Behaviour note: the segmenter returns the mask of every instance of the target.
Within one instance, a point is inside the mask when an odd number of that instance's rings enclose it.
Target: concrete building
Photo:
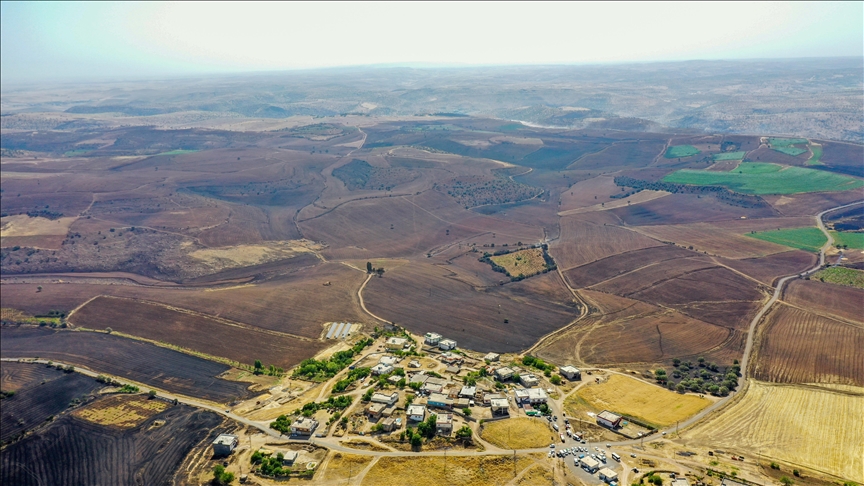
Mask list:
[[[404,377],[394,374],[387,378],[388,383],[393,385],[397,385],[399,381],[401,381]]]
[[[580,459],[579,462],[582,467],[587,470],[592,474],[598,470],[599,466],[599,462],[589,456]]]
[[[385,355],[380,358],[378,363],[393,366],[397,365],[401,360],[402,359],[394,356]]]
[[[605,410],[596,416],[596,420],[598,424],[613,429],[619,427],[622,421],[622,417],[609,411]]]
[[[440,334],[431,332],[424,334],[424,340],[425,344],[432,346],[437,346],[443,338]]]
[[[383,430],[387,432],[391,432],[395,430],[400,430],[402,426],[402,418],[400,417],[395,418],[391,417],[386,419],[381,423]]]
[[[397,337],[391,337],[386,340],[385,344],[385,348],[390,351],[399,351],[403,350],[408,343],[408,339]]]
[[[453,426],[452,414],[445,413],[443,414],[438,414],[436,417],[436,435],[450,436],[452,434]]]
[[[389,395],[379,392],[375,392],[371,398],[371,402],[385,404],[389,406],[395,404],[398,400],[399,396],[397,392],[393,392],[393,393]]]
[[[446,367],[445,372],[450,374],[457,375],[461,370],[460,366],[455,365],[451,365],[451,366]]]
[[[317,427],[319,422],[310,418],[303,418],[303,419],[293,422],[290,427],[292,435],[311,435]]]
[[[457,342],[454,340],[448,339],[444,339],[440,341],[439,341],[438,345],[439,349],[446,351],[454,349],[457,347]]]
[[[467,398],[458,398],[453,401],[453,405],[455,408],[460,410],[466,408],[470,407],[470,400]]]
[[[508,367],[503,367],[495,370],[495,377],[500,381],[505,381],[511,379],[514,373],[514,370]]]
[[[603,467],[598,471],[600,479],[608,483],[617,482],[618,478],[618,474],[614,471],[606,467]],[[674,486],[674,481],[672,485]]]
[[[548,399],[548,396],[545,390],[541,388],[528,388],[530,389],[518,390],[515,391],[516,400],[520,403],[537,404],[542,403],[546,403]]]
[[[444,408],[448,409],[452,408],[453,400],[447,396],[443,394],[439,393],[432,393],[429,397],[427,401],[427,406],[431,407],[440,408]]]
[[[299,451],[285,451],[281,452],[283,456],[282,461],[283,466],[292,466],[299,456]]]
[[[232,451],[236,448],[239,443],[239,437],[231,434],[220,434],[213,442],[212,444],[214,455],[219,456],[225,456],[230,455]]]
[[[539,380],[537,376],[531,373],[527,373],[519,375],[519,380],[522,385],[528,388],[535,387],[539,384]]]
[[[394,367],[391,365],[383,363],[379,363],[371,368],[371,373],[374,375],[381,375],[389,373],[393,371]]]
[[[565,366],[559,368],[559,373],[563,376],[572,381],[575,380],[581,380],[581,371],[573,366]]]
[[[492,398],[490,401],[491,411],[493,416],[500,415],[509,415],[509,400],[506,398]]]
[[[368,416],[373,419],[377,419],[381,417],[383,413],[383,411],[387,408],[387,404],[381,403],[372,403],[367,406],[365,411]]]
[[[420,422],[425,421],[426,407],[422,405],[413,404],[408,406],[407,411],[408,420],[415,422]]]
[[[473,399],[475,398],[476,390],[476,386],[463,386],[460,390],[458,394],[459,397]]]
[[[421,363],[417,360],[413,360],[409,362],[408,367],[411,368],[419,368],[421,367]]]
[[[427,394],[441,393],[443,389],[443,385],[432,381],[428,381],[422,385],[421,390],[422,391]]]
[[[491,352],[484,356],[484,360],[490,362],[495,362],[499,361],[500,357],[500,355],[499,354]]]

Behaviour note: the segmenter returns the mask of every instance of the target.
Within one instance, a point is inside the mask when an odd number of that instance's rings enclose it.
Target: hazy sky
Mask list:
[[[279,70],[331,66],[406,63],[442,64],[447,65],[597,63],[674,60],[846,56],[864,57],[864,2],[773,3],[508,3],[239,3],[100,3],[2,2],[0,52],[0,74],[5,82],[79,78],[160,76],[178,74]]]

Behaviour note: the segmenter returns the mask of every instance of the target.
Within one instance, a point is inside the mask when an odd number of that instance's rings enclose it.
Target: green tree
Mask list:
[[[472,432],[471,428],[467,425],[463,425],[460,429],[456,431],[456,436],[457,438],[466,439],[470,439],[472,436]]]
[[[793,480],[785,476],[784,476],[780,478],[780,483],[786,486],[790,486],[795,483],[794,482]]]
[[[156,397],[157,396],[157,392],[156,391],[151,389],[148,393],[148,397],[151,398],[151,399]]]
[[[373,272],[373,268],[372,263],[367,261],[366,266],[367,273],[370,274]]]
[[[550,382],[554,385],[558,386],[561,385],[562,381],[561,377],[559,375],[555,375],[550,378]]]
[[[214,477],[212,483],[219,485],[228,485],[234,481],[234,473],[226,472],[224,466],[220,465],[216,465],[213,470]]]
[[[466,407],[462,409],[463,414],[466,416],[471,416],[472,412],[470,408]]]

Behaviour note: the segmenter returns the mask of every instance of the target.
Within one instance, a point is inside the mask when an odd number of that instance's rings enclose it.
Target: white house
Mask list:
[[[596,472],[599,467],[599,462],[589,456],[584,457],[579,460],[581,466],[587,470],[592,473]]]
[[[475,397],[476,391],[476,386],[463,386],[460,391],[458,395],[460,397],[472,399]]]
[[[539,380],[537,376],[531,373],[527,373],[525,374],[519,375],[519,380],[522,385],[529,388],[537,386],[539,384]]]
[[[399,351],[403,350],[408,342],[408,340],[404,338],[396,337],[391,337],[386,340],[385,345],[386,349],[393,351]]]
[[[371,368],[371,373],[374,375],[380,375],[389,373],[393,371],[394,367],[391,365],[383,363],[379,363]]]
[[[319,422],[310,418],[303,418],[303,419],[293,422],[290,427],[292,435],[311,435],[317,427]]]
[[[426,408],[422,405],[413,404],[408,406],[407,411],[407,416],[410,421],[418,422],[422,422],[425,418]]]
[[[507,398],[492,398],[490,401],[492,415],[505,415],[509,414],[509,402]]]
[[[438,435],[451,436],[453,428],[452,414],[447,413],[443,414],[436,414],[436,434]]]
[[[439,349],[443,350],[445,351],[454,349],[457,347],[457,343],[455,340],[447,339],[442,339],[438,344]]]
[[[618,474],[614,471],[608,468],[604,467],[599,470],[599,478],[604,481],[608,483],[616,482],[618,479]]]
[[[399,396],[397,392],[394,392],[390,395],[382,393],[374,393],[371,398],[371,402],[376,403],[380,403],[388,405],[394,405],[398,400]]]
[[[424,342],[428,345],[437,346],[443,337],[437,333],[429,332],[424,335]]]
[[[221,434],[213,441],[212,445],[215,456],[227,456],[236,448],[239,443],[239,437],[231,434]]]
[[[559,367],[559,373],[564,376],[569,380],[581,380],[581,374],[580,370],[572,366],[567,365],[569,366]]]
[[[603,426],[605,426],[613,429],[619,426],[622,420],[621,416],[606,410],[597,415],[596,418],[597,423]]]
[[[500,359],[500,355],[499,354],[491,352],[484,356],[484,360],[490,362],[496,362]]]
[[[515,391],[516,400],[521,403],[537,404],[538,403],[546,403],[548,399],[548,396],[545,390],[541,388],[528,388],[530,389],[518,390]]]
[[[394,366],[399,363],[401,359],[395,356],[384,355],[386,356],[382,356],[379,360],[379,363],[381,363],[389,365]]]

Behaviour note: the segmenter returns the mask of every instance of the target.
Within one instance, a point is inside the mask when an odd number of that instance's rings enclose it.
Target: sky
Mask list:
[[[444,66],[615,63],[696,60],[849,56],[864,57],[864,1],[843,2],[617,3],[506,2],[398,3],[389,2],[311,3],[225,3],[0,2],[0,76],[5,83],[111,78],[130,78],[269,71],[362,65],[415,65]]]

